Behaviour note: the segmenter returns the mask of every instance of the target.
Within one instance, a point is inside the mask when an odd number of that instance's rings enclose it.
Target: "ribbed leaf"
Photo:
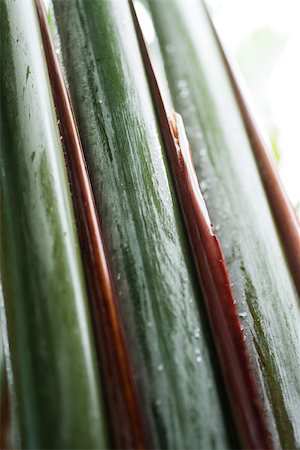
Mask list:
[[[1,0],[1,218],[1,270],[12,373],[8,372],[9,382],[13,381],[17,400],[16,408],[21,430],[21,448],[107,448],[102,405],[99,389],[99,374],[96,368],[93,342],[90,331],[90,318],[87,309],[86,290],[84,284],[64,159],[44,56],[35,7],[33,1],[20,2]]]
[[[131,361],[123,331],[115,291],[106,256],[105,245],[103,238],[81,144],[63,74],[61,65],[57,57],[45,10],[41,0],[36,0],[37,7],[45,53],[57,116],[59,117],[59,126],[66,159],[78,232],[84,263],[94,327],[96,344],[102,368],[103,383],[108,411],[108,418],[112,440],[111,444],[115,448],[145,448],[147,444],[147,433],[134,379]]]
[[[279,235],[285,254],[290,272],[293,277],[295,286],[300,296],[300,254],[298,246],[300,241],[300,222],[286,193],[277,171],[272,155],[272,151],[271,144],[261,127],[259,122],[255,119],[254,108],[247,97],[246,89],[239,78],[237,72],[225,51],[213,23],[212,24],[228,73],[245,125],[260,174]]]
[[[299,426],[300,422],[300,352],[299,339],[300,327],[299,300],[289,273],[255,163],[243,123],[231,88],[226,70],[204,9],[200,2],[162,1],[148,1],[161,48],[165,70],[174,106],[183,116],[199,182],[205,196],[211,218],[225,254],[234,293],[243,323],[257,380],[260,384],[262,396],[271,429],[278,446],[285,448],[297,448],[300,444]]]
[[[141,397],[155,448],[224,448],[232,446],[226,430],[228,411],[224,417],[209,350],[210,341],[199,288],[196,283],[172,185],[167,167],[130,13],[127,2],[106,0],[80,1],[54,2],[68,82],[91,179],[118,296]]]
[[[209,215],[197,179],[183,122],[181,116],[175,112],[168,118],[166,109],[139,22],[134,4],[130,2],[131,11],[135,26],[152,96],[161,130],[170,167],[191,247],[199,281],[203,291],[207,310],[225,382],[241,444],[245,448],[266,449],[272,446],[256,382],[254,378],[244,336],[233,295],[224,257],[217,237],[214,232]]]

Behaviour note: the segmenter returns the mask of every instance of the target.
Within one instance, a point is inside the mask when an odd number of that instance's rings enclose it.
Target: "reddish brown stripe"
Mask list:
[[[84,156],[73,113],[60,65],[56,55],[45,12],[40,0],[36,0],[36,4],[55,106],[59,121],[72,193],[75,213],[88,284],[97,343],[103,370],[103,379],[109,412],[110,426],[112,427],[113,443],[117,448],[130,448],[139,449],[148,448],[145,426],[134,381],[132,368],[123,332],[114,288],[105,252],[104,244],[91,186],[85,163]]]
[[[279,234],[294,281],[299,295],[300,295],[300,226],[295,212],[286,194],[271,156],[271,150],[268,143],[263,136],[254,117],[241,85],[227,56],[215,27],[210,19],[216,38],[224,60],[241,113],[243,118],[259,171],[268,199]]]
[[[208,223],[205,208],[190,156],[189,148],[183,148],[178,131],[178,123],[169,123],[164,105],[135,11],[133,3],[129,0],[152,95],[173,178],[193,253],[199,279],[205,298],[207,309],[216,346],[219,356],[227,389],[239,434],[243,448],[264,449],[271,449],[272,445],[260,401],[258,389],[254,378],[248,353],[241,328],[235,303],[232,293],[223,255],[217,238],[213,233],[211,227]]]
[[[0,449],[4,449],[8,450],[8,449],[12,448],[11,441],[10,443],[11,438],[10,434],[11,428],[11,419],[10,408],[9,395],[8,384],[6,375],[5,370],[3,370],[0,376],[1,385],[0,400]],[[3,366],[2,369],[5,369]]]

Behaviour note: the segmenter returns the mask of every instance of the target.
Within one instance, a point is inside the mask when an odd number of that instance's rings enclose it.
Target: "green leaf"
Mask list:
[[[140,394],[154,448],[224,448],[233,447],[229,437],[228,408],[219,392],[223,387],[217,380],[212,360],[214,356],[209,350],[211,344],[203,302],[195,277],[177,203],[166,162],[129,9],[127,2],[111,1],[70,1],[54,2],[57,24],[59,29],[66,74],[94,192],[110,264],[116,287]]]
[[[278,446],[285,448],[297,448],[300,444],[300,345],[300,323],[299,300],[288,270],[266,198],[253,157],[242,119],[233,94],[221,55],[204,8],[200,2],[163,1],[148,1],[159,42],[170,92],[176,111],[183,115],[189,141],[191,145],[195,167],[200,185],[205,194],[207,206],[225,255],[234,293],[245,331],[255,373],[261,388],[261,393],[271,431]]]
[[[1,152],[0,156],[1,172],[1,268],[9,350],[8,367],[12,366],[12,372],[8,371],[9,382],[14,384],[16,402],[15,406],[21,432],[21,442],[16,444],[24,448],[78,448],[95,449],[108,448],[99,381],[100,377],[97,369],[84,281],[63,154],[46,66],[35,8],[33,1],[19,2],[1,0]]]

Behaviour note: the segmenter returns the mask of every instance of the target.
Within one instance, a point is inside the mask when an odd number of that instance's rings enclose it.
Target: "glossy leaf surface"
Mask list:
[[[1,172],[1,273],[7,322],[9,362],[12,372],[8,371],[9,382],[14,384],[16,402],[15,406],[20,427],[22,448],[107,448],[104,419],[100,394],[100,377],[97,370],[83,275],[63,154],[41,40],[34,2],[1,0],[1,152],[0,156]]]
[[[210,216],[223,249],[242,323],[244,327],[256,377],[260,384],[261,394],[272,433],[279,448],[297,448],[300,443],[299,427],[300,421],[300,323],[299,300],[283,254],[272,217],[253,157],[252,152],[221,55],[204,9],[200,2],[164,1],[153,1],[148,2],[159,41],[169,88],[176,111],[182,114],[191,148],[200,187],[204,193]]]
[[[165,158],[129,9],[128,3],[123,1],[70,1],[54,2],[63,56],[68,82],[94,192],[110,263],[115,282],[126,333],[135,366],[135,374],[152,438],[154,448],[227,448],[230,444],[208,346],[210,342],[201,296],[195,280],[189,252]]]

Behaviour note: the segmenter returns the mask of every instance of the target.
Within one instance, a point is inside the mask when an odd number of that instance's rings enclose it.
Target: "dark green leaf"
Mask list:
[[[231,448],[226,428],[228,412],[224,417],[209,350],[210,342],[200,293],[195,278],[174,192],[165,160],[158,129],[128,5],[122,1],[70,1],[54,3],[68,83],[88,166],[112,271],[114,278],[143,405],[153,439],[153,448]]]
[[[285,448],[297,448],[300,444],[300,344],[300,323],[299,300],[292,281],[277,234],[240,113],[230,85],[227,73],[207,16],[201,2],[161,1],[152,0],[147,3],[151,11],[161,50],[170,91],[176,111],[183,116],[199,182],[206,199],[210,215],[225,255],[235,297],[244,327],[256,377],[260,385],[262,398],[276,444]]]
[[[14,384],[17,415],[21,432],[21,448],[80,448],[92,449],[107,448],[106,436],[99,385],[99,374],[96,366],[93,341],[90,331],[90,320],[74,222],[63,154],[46,66],[45,65],[34,1],[18,2],[1,0],[1,152],[0,156],[1,172],[1,267],[9,349],[8,368],[12,366],[12,372],[8,371],[9,382]]]

